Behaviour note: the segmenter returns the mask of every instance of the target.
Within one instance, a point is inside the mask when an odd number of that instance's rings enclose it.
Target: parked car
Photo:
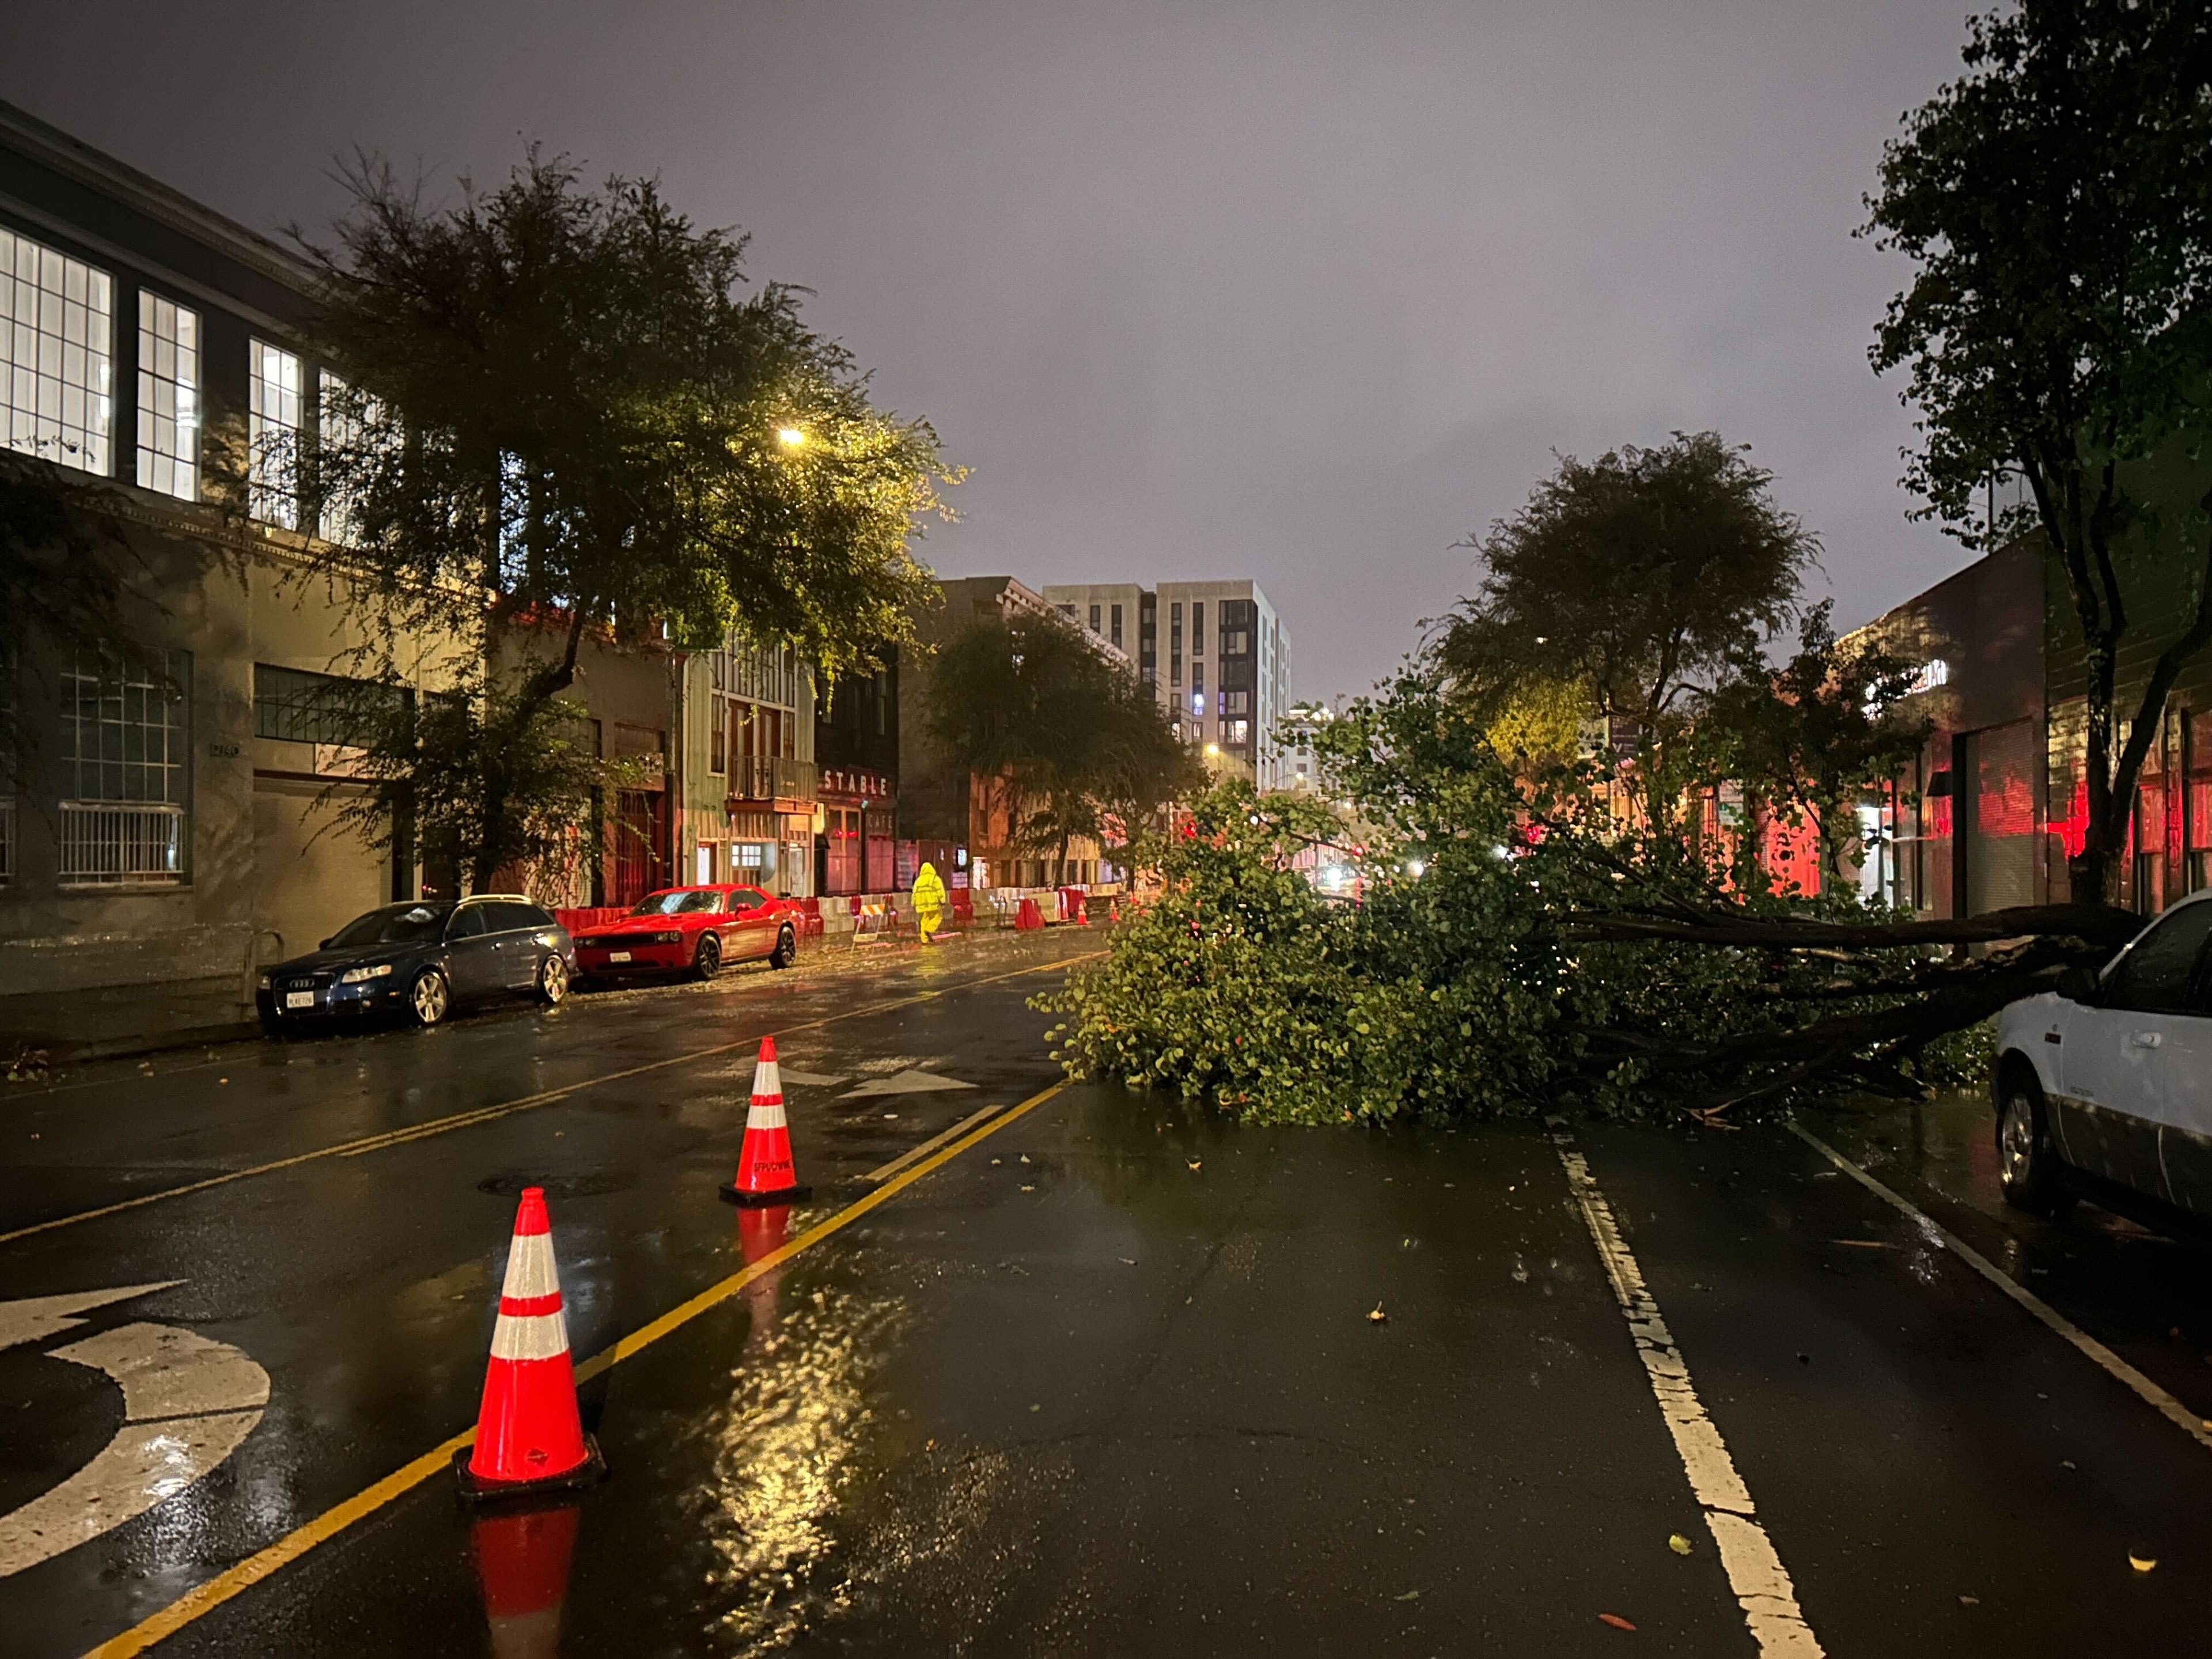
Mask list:
[[[2063,1211],[2080,1192],[2107,1182],[2204,1218],[2212,1218],[2212,891],[2181,900],[2149,925],[2098,974],[2078,971],[2061,990],[2013,1003],[1998,1018],[1996,1090],[2000,1176],[2006,1198],[2017,1206],[2047,1216]]]
[[[264,1029],[276,1033],[347,1016],[398,1013],[425,1027],[438,1024],[457,1006],[512,994],[530,994],[550,1006],[564,1000],[576,971],[575,949],[571,938],[548,911],[520,895],[485,895],[454,901],[426,901],[380,907],[354,920],[312,952],[271,966],[260,974],[256,999]]]
[[[726,963],[763,958],[778,969],[790,966],[796,956],[800,907],[746,884],[711,884],[665,889],[649,894],[625,917],[613,923],[590,928],[576,939],[579,972],[596,981],[647,972],[686,971],[700,980],[711,979]]]

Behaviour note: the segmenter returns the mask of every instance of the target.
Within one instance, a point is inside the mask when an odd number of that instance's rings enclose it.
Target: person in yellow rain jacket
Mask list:
[[[924,861],[916,874],[912,889],[912,901],[921,944],[930,944],[941,927],[946,896],[945,886],[931,862]]]

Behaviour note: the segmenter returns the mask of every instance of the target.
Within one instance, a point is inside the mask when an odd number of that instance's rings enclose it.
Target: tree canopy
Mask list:
[[[501,187],[434,210],[374,161],[353,172],[354,204],[327,247],[308,244],[323,283],[313,343],[342,378],[323,388],[316,436],[296,454],[252,457],[262,478],[294,471],[306,510],[319,509],[329,540],[320,561],[362,600],[385,679],[406,678],[422,638],[444,639],[459,683],[499,704],[474,722],[471,742],[543,744],[554,731],[540,707],[573,685],[585,637],[646,646],[725,637],[734,623],[752,638],[792,647],[832,673],[872,663],[884,645],[911,635],[911,611],[934,592],[908,547],[958,472],[942,462],[930,427],[878,412],[850,355],[802,325],[796,289],[745,286],[741,236],[694,226],[647,180],[617,179],[592,191],[568,162],[532,155]],[[545,750],[481,756],[479,802],[449,821],[474,826],[466,860],[483,881],[526,819],[569,836],[589,795],[511,819],[506,803],[525,777],[584,779]],[[382,758],[404,785],[415,759],[404,749]],[[459,756],[431,769],[460,777]]]
[[[1566,456],[1520,510],[1469,543],[1487,568],[1479,589],[1454,613],[1443,636],[1440,659],[1468,695],[1495,712],[1533,687],[1583,686],[1595,711],[1654,726],[1744,651],[1761,645],[1794,617],[1804,572],[1818,556],[1818,539],[1772,501],[1770,475],[1714,433],[1680,434],[1658,447],[1623,447],[1589,463]]]
[[[1906,482],[1924,497],[1925,512],[1972,545],[1987,546],[2039,527],[2063,569],[2088,667],[2086,836],[2069,871],[2076,900],[2112,898],[2136,780],[2179,671],[2212,640],[2212,495],[2188,513],[2189,553],[2149,617],[2132,613],[2150,594],[2128,579],[2125,543],[2153,514],[2130,467],[2163,446],[2201,447],[2212,386],[2212,16],[2196,0],[2027,0],[2018,7],[1969,20],[1964,73],[1905,119],[1906,133],[1887,146],[1864,233],[1918,266],[1909,285],[1892,300],[1869,356],[1877,372],[1907,368],[1905,398],[1919,407],[1920,446],[1907,453]],[[2179,626],[2157,655],[2119,748],[2116,688],[2123,640],[2172,621]],[[2002,472],[2025,479],[2031,506],[1995,509],[1990,481]]]
[[[933,742],[957,768],[1002,790],[1018,850],[1036,855],[1054,848],[1063,862],[1072,837],[1100,836],[1111,829],[1128,836],[1198,780],[1197,768],[1146,686],[1104,656],[1071,624],[1054,617],[1024,616],[978,622],[942,646],[931,663],[925,684],[925,728]]]

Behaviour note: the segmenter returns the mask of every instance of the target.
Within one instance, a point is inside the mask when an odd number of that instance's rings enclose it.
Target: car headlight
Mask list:
[[[340,983],[344,984],[360,983],[389,976],[392,970],[392,964],[387,963],[364,967],[359,967],[347,970],[341,977]]]
[[[266,992],[273,988],[271,975],[266,973],[262,973],[258,976],[257,989]]]
[[[680,931],[665,931],[655,935],[655,941],[661,945],[681,944],[684,935]]]

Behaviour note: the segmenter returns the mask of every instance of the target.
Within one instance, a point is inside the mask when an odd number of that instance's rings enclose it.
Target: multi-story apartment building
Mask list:
[[[0,103],[0,443],[94,513],[127,587],[125,623],[144,659],[66,653],[49,639],[0,637],[0,690],[27,733],[14,776],[0,775],[0,1043],[118,1039],[225,1026],[250,1018],[258,964],[309,948],[363,908],[452,883],[455,872],[424,866],[402,816],[386,848],[373,847],[334,822],[341,805],[374,787],[356,778],[336,684],[347,677],[371,627],[331,581],[305,580],[326,524],[280,464],[289,437],[312,443],[328,372],[301,339],[313,273],[289,251],[13,107]],[[614,902],[665,877],[670,860],[665,768],[672,690],[664,653],[616,652],[586,642],[579,687],[605,752],[642,758],[641,785],[607,808],[639,833],[617,835],[614,866],[574,872],[555,902]],[[257,462],[239,514],[218,505],[211,485],[218,446],[245,445]],[[419,667],[408,696],[441,690],[435,641],[410,641]]]
[[[1100,880],[1106,849],[1089,836],[1072,840],[1065,865],[1013,844],[1004,780],[971,777],[937,750],[927,736],[927,659],[939,647],[980,623],[1054,615],[1056,607],[1038,592],[1006,575],[947,580],[939,583],[944,603],[916,617],[918,639],[908,659],[918,665],[915,681],[896,715],[904,787],[900,823],[917,857],[930,858],[954,886],[1034,886],[1057,880]],[[1113,642],[1111,612],[1103,610],[1095,648],[1125,672],[1137,669],[1126,648]],[[1124,610],[1120,623],[1127,640],[1131,612]]]
[[[1182,736],[1218,767],[1243,775],[1265,791],[1285,787],[1287,775],[1276,728],[1290,706],[1290,646],[1286,628],[1258,583],[1249,580],[1161,582],[1150,591],[1133,584],[1050,585],[1042,590],[1046,601],[1115,647],[1133,652],[1138,670]]]
[[[680,665],[681,749],[678,866],[685,878],[702,883],[742,882],[789,897],[816,893],[813,849],[817,793],[816,758],[816,675],[793,651],[755,646],[734,630],[719,648],[688,653]]]
[[[1326,703],[1301,703],[1290,706],[1278,728],[1283,750],[1279,759],[1282,789],[1293,793],[1320,796],[1324,793],[1320,763],[1313,746],[1314,738],[1335,720],[1337,712]]]

